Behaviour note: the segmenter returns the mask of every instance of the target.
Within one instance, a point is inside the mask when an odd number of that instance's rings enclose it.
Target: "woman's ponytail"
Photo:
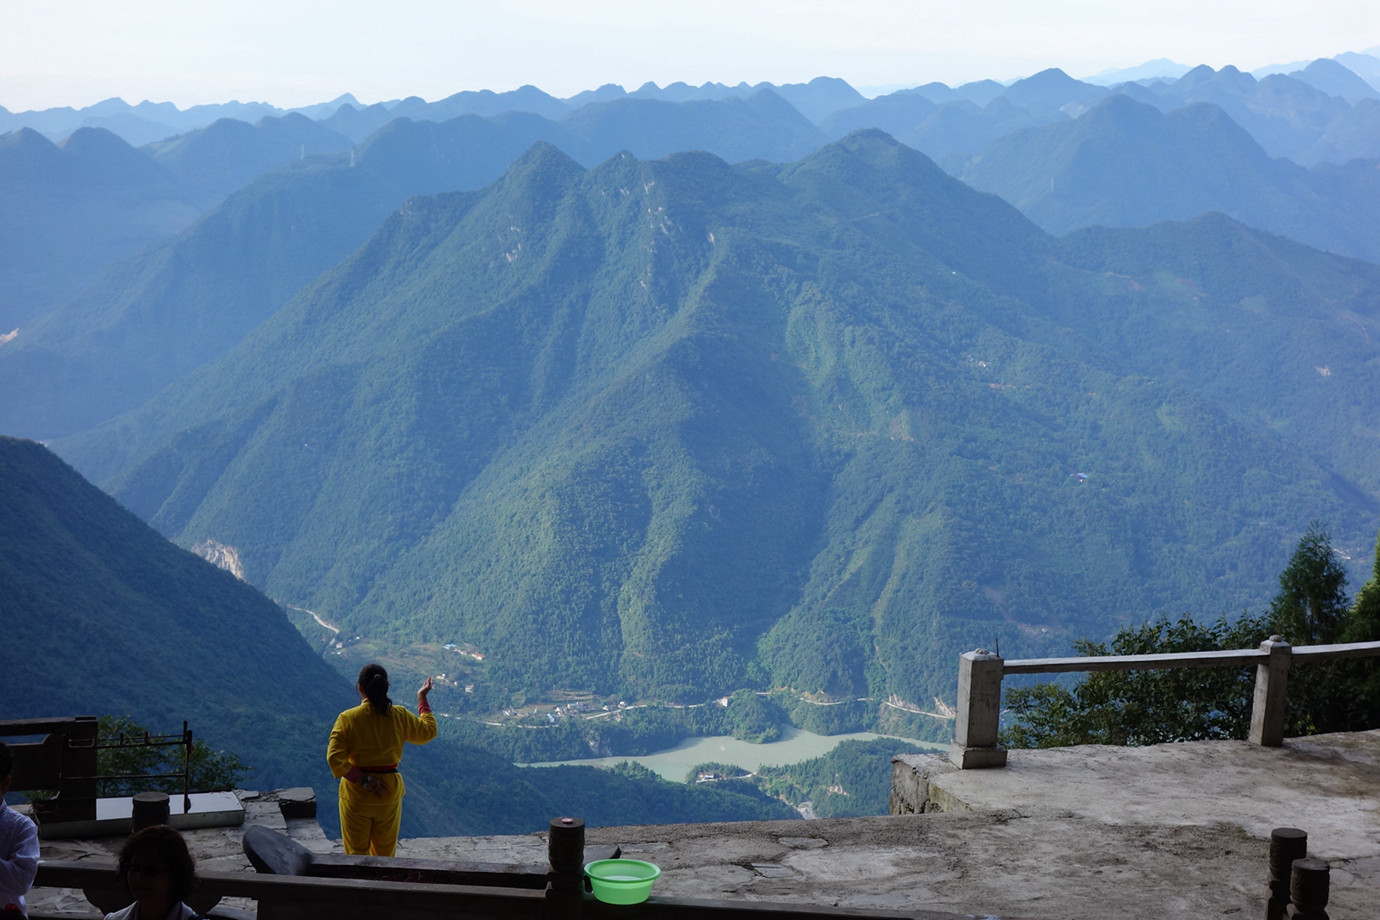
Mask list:
[[[358,681],[358,687],[369,701],[375,713],[382,715],[387,715],[391,707],[392,703],[388,695],[389,684],[387,672],[382,666],[376,663],[371,663],[366,665],[361,669]]]

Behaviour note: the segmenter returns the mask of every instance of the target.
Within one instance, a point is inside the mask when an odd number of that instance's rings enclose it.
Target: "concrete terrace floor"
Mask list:
[[[652,895],[1025,918],[1255,918],[1265,916],[1268,835],[1273,827],[1295,826],[1309,833],[1309,854],[1331,864],[1330,915],[1336,920],[1380,916],[1380,731],[1289,739],[1283,748],[1260,748],[1244,742],[1201,742],[1138,748],[1085,747],[1011,752],[1005,768],[959,771],[935,754],[898,758],[893,789],[902,807],[948,807],[948,812],[848,819],[587,828],[586,844],[619,844],[626,856],[654,861],[664,869]],[[546,857],[545,832],[526,835],[403,840],[400,857],[542,864]],[[192,846],[206,869],[250,871],[233,828],[191,832]],[[274,814],[270,798],[246,793],[247,822],[274,824],[316,851],[341,852],[312,822],[285,822]],[[66,859],[112,851],[119,840],[45,842],[45,858]],[[52,908],[75,910],[79,894],[37,893]]]

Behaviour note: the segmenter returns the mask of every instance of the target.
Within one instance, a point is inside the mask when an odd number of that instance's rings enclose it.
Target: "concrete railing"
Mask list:
[[[1291,660],[1324,661],[1354,658],[1380,657],[1380,642],[1370,642],[1293,647],[1276,634],[1255,649],[1118,656],[1091,656],[1007,661],[984,648],[960,655],[956,723],[949,759],[961,769],[1004,766],[1007,752],[998,742],[1002,679],[1006,674],[1020,674],[1147,670],[1189,667],[1197,668],[1257,665],[1257,669],[1249,739],[1256,744],[1275,747],[1283,743],[1287,694],[1287,678]]]

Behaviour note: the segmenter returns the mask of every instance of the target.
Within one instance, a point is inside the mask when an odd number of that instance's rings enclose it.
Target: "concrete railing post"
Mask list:
[[[1005,766],[1007,752],[997,743],[1004,660],[1000,656],[982,648],[960,656],[955,733],[949,756],[952,763],[963,769]]]
[[[1260,644],[1260,648],[1269,654],[1268,660],[1258,665],[1255,686],[1249,739],[1253,743],[1264,746],[1281,746],[1283,742],[1287,705],[1287,678],[1293,648],[1280,635],[1274,635]]]

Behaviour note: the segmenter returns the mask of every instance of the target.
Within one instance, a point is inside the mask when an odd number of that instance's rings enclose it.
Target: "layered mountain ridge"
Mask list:
[[[541,143],[485,190],[410,200],[365,246],[291,300],[224,358],[105,427],[57,443],[64,455],[179,544],[211,538],[236,548],[252,583],[368,635],[474,645],[492,662],[491,680],[512,690],[567,686],[682,701],[743,686],[783,685],[804,692],[923,700],[952,693],[953,655],[979,644],[1038,653],[1157,611],[1227,611],[1262,602],[1301,522],[1326,518],[1342,541],[1368,546],[1376,510],[1372,435],[1354,423],[1374,401],[1375,267],[1284,245],[1219,217],[1142,231],[1088,231],[1055,241],[997,198],[972,191],[881,132],[861,132],[786,167],[686,153],[651,162],[620,154],[590,170]],[[1239,343],[1277,358],[1243,383],[1226,370]]]

